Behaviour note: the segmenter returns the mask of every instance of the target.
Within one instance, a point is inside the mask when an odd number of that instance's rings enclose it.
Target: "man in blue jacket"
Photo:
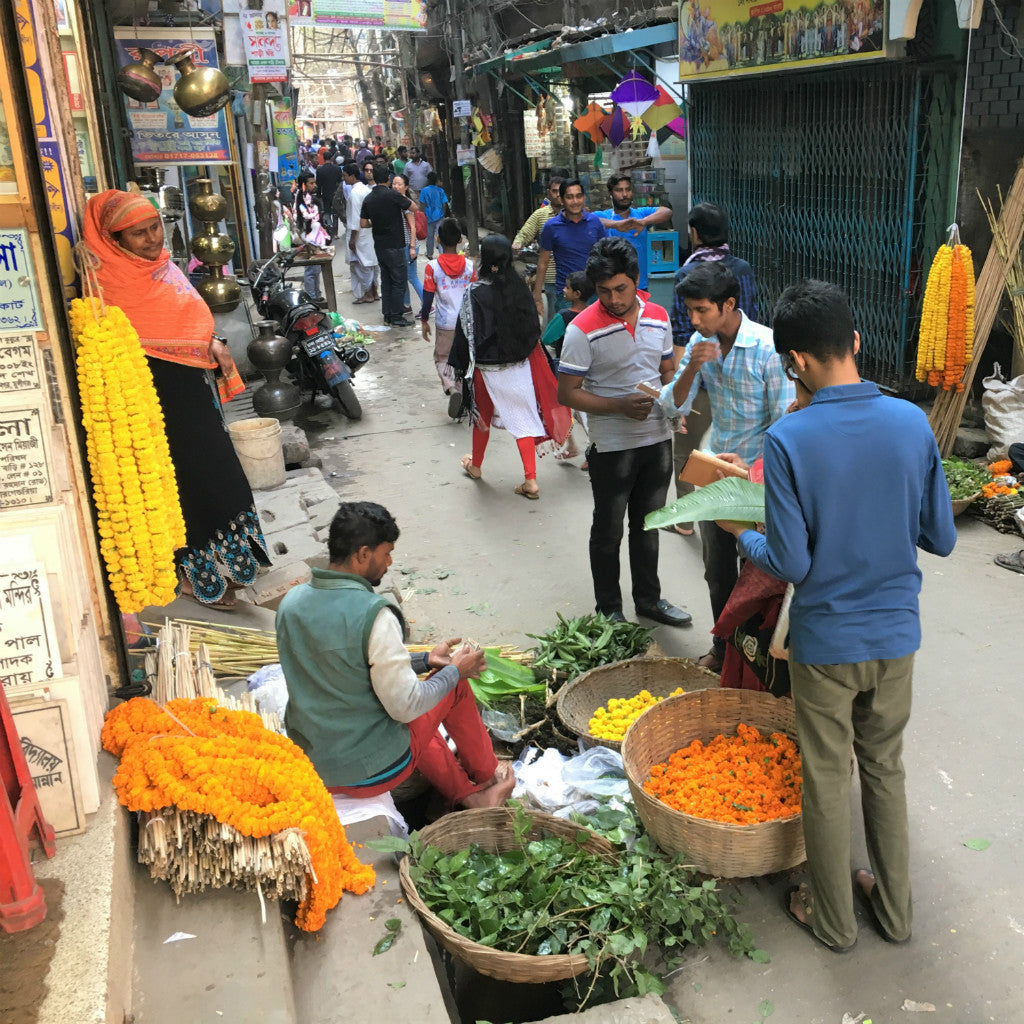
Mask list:
[[[774,343],[793,379],[800,380],[814,396],[805,410],[774,423],[764,435],[765,534],[731,521],[719,524],[737,537],[741,551],[768,574],[795,584],[790,621],[790,671],[803,769],[802,813],[810,881],[786,892],[786,913],[834,952],[846,952],[857,942],[854,893],[865,905],[883,939],[899,944],[910,939],[912,922],[908,827],[901,739],[910,714],[912,662],[921,640],[918,599],[921,583],[916,548],[945,557],[952,551],[956,539],[949,494],[936,444],[924,413],[911,403],[882,395],[874,384],[860,379],[855,360],[860,343],[845,294],[834,285],[808,279],[785,290],[773,312]],[[859,869],[850,883],[850,748],[858,759],[867,850],[872,870]]]

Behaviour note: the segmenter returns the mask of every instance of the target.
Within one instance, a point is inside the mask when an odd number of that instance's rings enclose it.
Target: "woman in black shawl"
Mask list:
[[[557,403],[557,384],[540,344],[540,329],[533,298],[525,281],[513,268],[511,244],[505,236],[491,234],[481,244],[479,280],[468,287],[464,295],[448,364],[463,384],[464,408],[468,409],[473,430],[472,455],[462,456],[462,468],[473,479],[479,479],[491,427],[503,427],[515,437],[524,468],[524,482],[515,488],[515,493],[532,500],[539,498],[536,476],[536,456],[562,447],[571,429],[571,411]]]

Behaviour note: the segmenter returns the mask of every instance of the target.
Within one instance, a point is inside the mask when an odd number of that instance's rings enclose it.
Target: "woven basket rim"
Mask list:
[[[423,923],[451,953],[481,973],[504,980],[515,981],[546,981],[565,980],[581,973],[589,967],[586,956],[579,954],[558,954],[544,955],[507,952],[483,945],[461,934],[445,922],[424,903],[409,873],[410,859],[407,853],[399,864],[400,884],[409,902],[419,915]],[[526,810],[539,830],[554,822],[561,828],[569,827],[591,833],[584,846],[597,855],[610,858],[616,855],[615,846],[587,826],[538,811]],[[514,810],[506,805],[499,808],[471,809],[446,815],[426,828],[433,829],[447,821],[450,827],[457,817],[460,824],[473,819],[484,820],[495,817],[495,812],[505,812],[504,823],[510,832]],[[453,843],[449,849],[439,846],[447,856],[465,847]]]

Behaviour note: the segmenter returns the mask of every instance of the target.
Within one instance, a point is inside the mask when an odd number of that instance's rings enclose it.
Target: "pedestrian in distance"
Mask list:
[[[403,145],[398,147],[396,155],[392,161],[392,169],[395,174],[404,174],[406,165],[408,161],[408,152],[407,147]]]
[[[408,180],[412,199],[418,199],[419,193],[428,183],[427,177],[433,168],[423,157],[422,152],[417,148],[412,148],[411,157],[404,170]]]
[[[283,599],[276,618],[277,641],[289,696],[286,723],[289,735],[307,755],[330,793],[365,798],[388,793],[418,769],[450,806],[489,807],[504,804],[516,782],[510,764],[499,765],[468,681],[487,667],[482,650],[455,639],[437,644],[429,653],[410,655],[405,646],[406,623],[399,609],[374,591],[392,562],[391,554],[399,537],[399,528],[388,510],[373,502],[343,502],[331,522],[328,539],[329,569],[314,569],[311,581],[293,588]],[[421,682],[416,675],[429,671],[431,675]],[[455,743],[457,754],[448,747],[448,736]]]
[[[417,205],[414,201],[404,215],[405,238],[408,247],[407,276],[408,287],[405,294],[404,313],[412,313],[410,289],[414,291],[421,304],[423,299],[423,288],[418,276],[417,260],[419,253],[419,241],[417,237],[415,221],[415,213],[417,209]],[[408,196],[408,185],[404,175],[394,174],[391,179],[391,186],[400,196]]]
[[[448,362],[462,300],[467,287],[476,277],[475,267],[469,258],[458,253],[458,247],[464,235],[463,227],[456,218],[444,218],[439,226],[438,235],[441,251],[437,257],[428,261],[424,274],[422,304],[419,314],[422,336],[425,341],[430,341],[429,317],[433,309],[435,319],[434,362],[444,392],[448,399],[448,415],[453,419],[460,419],[463,412],[462,389],[456,382]]]
[[[313,171],[303,171],[298,175],[297,188],[294,199],[294,214],[296,230],[302,242],[316,249],[326,245],[328,241],[327,232],[323,225],[323,208],[318,197],[316,175]],[[304,268],[304,289],[314,303],[321,306],[327,305],[322,290],[322,267],[318,265],[309,265]]]
[[[599,219],[609,235],[624,237],[633,245],[637,253],[639,269],[638,288],[646,290],[648,286],[648,248],[646,234],[649,229],[660,224],[671,223],[672,211],[671,207],[655,206],[633,207],[633,183],[629,174],[615,173],[608,178],[607,186],[612,202],[611,208],[593,212]]]
[[[739,283],[731,271],[720,262],[705,262],[692,270],[679,287],[695,331],[669,384],[662,389],[661,404],[666,417],[688,416],[700,388],[707,392],[712,412],[712,426],[706,441],[711,451],[736,453],[749,465],[761,454],[766,429],[784,416],[795,395],[793,385],[787,378],[773,341],[771,329],[752,322],[739,307]],[[718,621],[740,572],[736,539],[711,521],[701,524],[702,553],[713,621]],[[714,636],[711,650],[698,661],[703,666],[720,673],[727,640]]]
[[[387,185],[389,170],[383,163],[374,167],[375,186],[363,201],[359,227],[372,229],[375,251],[380,268],[382,312],[385,324],[397,327],[412,327],[412,321],[405,318],[404,310],[408,281],[409,249],[405,240],[405,214],[413,205],[408,196],[403,196]]]
[[[805,409],[770,426],[764,441],[765,534],[733,521],[717,524],[736,538],[743,554],[765,572],[795,585],[790,614],[790,677],[802,763],[802,816],[810,881],[787,891],[784,910],[827,948],[839,953],[852,949],[858,938],[853,896],[861,901],[884,940],[900,944],[911,939],[912,921],[908,823],[901,739],[910,715],[913,659],[922,639],[918,603],[922,578],[916,548],[944,557],[953,550],[956,538],[949,493],[935,440],[924,413],[910,402],[882,395],[875,384],[860,380],[855,358],[861,344],[845,294],[833,284],[808,279],[786,289],[773,310],[774,344],[786,367],[814,396]],[[855,870],[851,885],[850,749],[857,759],[869,869]]]
[[[547,219],[541,231],[539,260],[533,291],[538,315],[543,319],[545,315],[543,294],[547,268],[553,258],[556,270],[555,285],[556,298],[554,309],[549,311],[548,319],[567,304],[562,292],[569,273],[586,269],[588,256],[594,243],[605,237],[606,231],[599,218],[585,210],[585,195],[582,184],[577,178],[562,182],[560,189],[563,210]]]
[[[427,259],[433,259],[435,239],[437,228],[446,212],[449,202],[449,198],[442,187],[438,183],[438,174],[431,170],[427,175],[427,185],[421,189],[417,200],[424,212],[427,222],[426,249]]]
[[[560,402],[586,414],[590,439],[587,458],[594,503],[589,550],[597,611],[617,621],[625,621],[618,572],[624,517],[628,516],[630,573],[636,614],[672,626],[686,626],[692,617],[662,597],[658,571],[658,531],[644,530],[645,515],[665,505],[671,467],[671,433],[669,424],[653,396],[672,376],[671,335],[667,312],[637,292],[638,264],[635,248],[623,238],[603,238],[595,244],[586,262],[586,273],[596,290],[598,300],[579,313],[567,327],[559,365],[558,392]]]
[[[460,460],[465,474],[478,481],[491,427],[501,426],[515,437],[524,472],[524,480],[513,492],[532,501],[539,497],[535,458],[563,446],[571,427],[571,412],[557,401],[557,385],[540,343],[540,326],[532,310],[530,289],[513,267],[511,245],[506,237],[492,233],[481,243],[479,280],[465,288],[449,359],[455,378],[463,383],[463,395],[472,425],[472,452]]]
[[[346,205],[346,225],[347,231],[346,256],[350,270],[350,279],[354,304],[366,304],[378,301],[379,297],[378,285],[379,267],[371,229],[361,227],[361,221],[363,202],[372,190],[360,179],[358,165],[352,160],[343,166],[343,188],[349,188],[349,196]]]
[[[756,298],[756,284],[751,264],[731,254],[728,239],[728,216],[725,210],[713,203],[703,202],[692,208],[687,219],[691,251],[676,275],[672,318],[675,361],[677,366],[695,331],[678,288],[692,269],[706,262],[720,262],[731,270],[739,284],[739,307],[753,322],[760,322]],[[688,416],[679,418],[679,425],[673,436],[674,475],[677,498],[692,492],[693,485],[679,480],[679,475],[691,452],[699,447],[711,424],[711,409],[706,390],[701,389],[695,396]],[[694,532],[692,523],[682,523],[665,529],[689,537]]]
[[[549,180],[545,195],[545,201],[527,219],[514,238],[512,244],[514,255],[518,255],[522,248],[530,244],[539,238],[542,228],[549,218],[560,212],[562,207],[561,186],[566,179],[555,175]],[[543,290],[546,301],[548,323],[553,315],[557,298],[555,265],[553,261],[548,261],[543,279]]]
[[[334,196],[342,181],[342,170],[332,155],[324,164],[317,169],[316,174],[317,188],[322,205],[324,226],[331,240],[340,233],[341,229],[335,218],[333,207]],[[335,149],[330,149],[333,155]]]

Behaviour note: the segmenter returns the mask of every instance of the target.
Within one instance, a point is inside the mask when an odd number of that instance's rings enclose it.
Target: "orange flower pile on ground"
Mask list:
[[[739,723],[737,737],[719,735],[706,745],[699,739],[672,754],[667,762],[652,767],[650,777],[644,784],[644,790],[674,809],[696,817],[733,824],[751,824],[788,817],[799,813],[802,781],[800,756],[794,742],[783,733],[773,732],[766,739],[757,728]]]
[[[345,889],[360,895],[374,885],[375,870],[357,859],[348,842],[330,796],[306,755],[290,740],[266,728],[257,714],[225,709],[209,698],[170,701],[164,709],[146,698],[134,698],[108,713],[101,733],[104,748],[121,759],[113,780],[120,802],[132,811],[150,811],[171,806],[208,815],[250,837],[265,837],[292,827],[303,831],[314,873],[294,921],[299,928],[314,932],[323,925],[327,911],[336,905]]]
[[[1021,487],[1011,475],[1012,465],[1011,460],[998,460],[988,465],[987,469],[994,479],[982,487],[982,495],[985,499],[1001,495],[1016,495]]]

